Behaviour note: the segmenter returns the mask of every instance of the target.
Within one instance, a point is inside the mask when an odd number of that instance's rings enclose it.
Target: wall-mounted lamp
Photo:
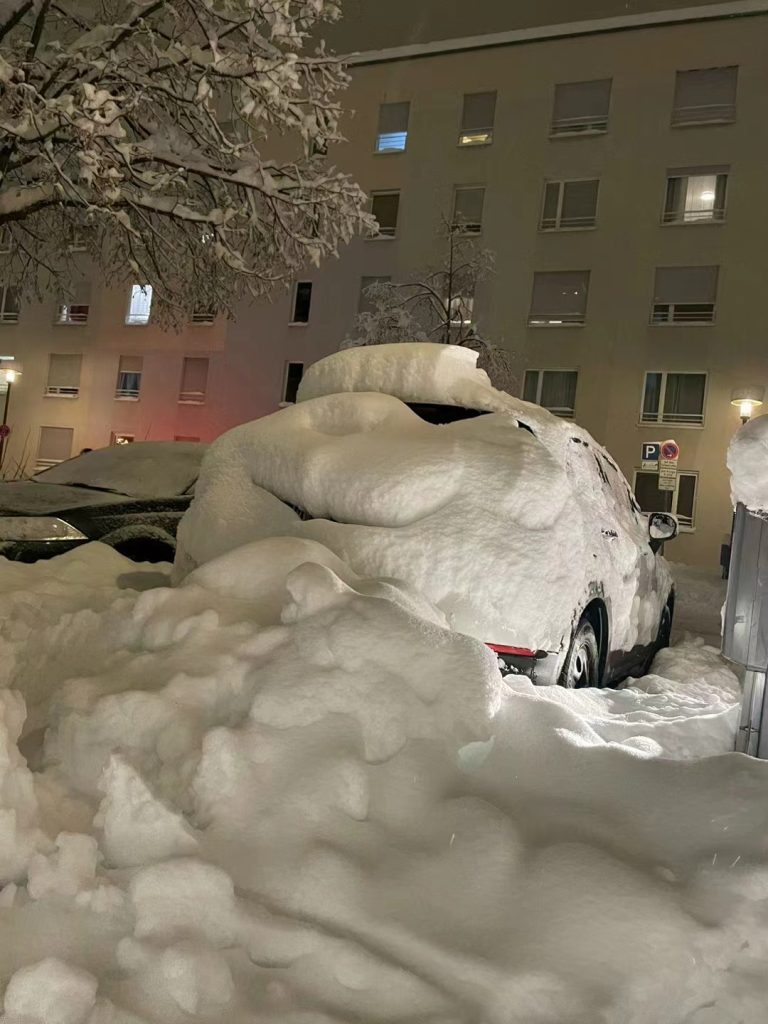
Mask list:
[[[765,388],[761,386],[748,386],[733,389],[731,397],[731,404],[739,408],[739,414],[743,423],[746,423],[751,417],[754,410],[763,404]]]

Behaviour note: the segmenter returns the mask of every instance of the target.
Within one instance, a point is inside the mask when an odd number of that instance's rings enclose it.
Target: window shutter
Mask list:
[[[542,388],[541,405],[547,409],[572,412],[574,408],[577,380],[577,371],[544,371]]]
[[[558,84],[555,88],[555,96],[553,118],[555,122],[574,119],[605,119],[608,115],[612,82],[611,78],[584,82]]]
[[[661,267],[656,270],[654,297],[654,304],[698,304],[715,303],[716,296],[719,266],[698,266],[696,267]]]
[[[409,119],[410,101],[394,103],[386,103],[380,105],[378,131],[379,135],[387,135],[407,132]]]
[[[672,415],[681,417],[683,421],[700,422],[703,413],[706,377],[702,374],[687,373],[683,374],[671,373],[667,375],[664,408],[664,419]]]
[[[465,94],[464,98],[462,118],[462,131],[469,131],[493,128],[494,124],[497,94],[495,91],[469,94]]]
[[[531,310],[532,316],[562,316],[572,322],[575,316],[583,316],[586,310],[586,306],[589,276],[589,271],[567,271],[565,272],[541,272],[535,274]]]
[[[184,361],[180,394],[180,401],[192,403],[202,403],[205,399],[207,383],[208,368],[209,362],[208,358],[186,357]]]
[[[472,188],[456,188],[454,202],[454,223],[465,227],[470,230],[479,230],[482,223],[485,190],[482,186]]]
[[[47,389],[54,392],[75,393],[79,391],[81,371],[82,354],[50,354]]]
[[[38,462],[46,464],[51,464],[60,462],[70,458],[72,450],[74,428],[42,426],[41,429],[38,453]]]
[[[143,356],[121,356],[119,364],[119,373],[141,373],[143,368]]]
[[[561,226],[568,227],[589,226],[595,222],[599,182],[598,180],[565,181],[561,217]]]
[[[678,121],[689,120],[717,120],[734,117],[737,91],[738,68],[734,66],[716,68],[678,71],[676,77],[674,103],[674,115]]]

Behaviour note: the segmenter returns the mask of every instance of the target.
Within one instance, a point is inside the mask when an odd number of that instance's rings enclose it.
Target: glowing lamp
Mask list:
[[[745,424],[751,417],[755,409],[759,407],[763,404],[765,389],[761,386],[747,386],[732,390],[731,401],[732,405],[738,407],[740,417]]]

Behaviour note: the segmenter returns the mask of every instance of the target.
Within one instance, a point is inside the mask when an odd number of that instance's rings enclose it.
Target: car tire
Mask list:
[[[567,688],[580,688],[599,685],[600,654],[598,641],[593,624],[588,618],[581,618],[573,634],[567,655],[561,671],[558,683]]]
[[[152,563],[173,562],[175,552],[171,545],[159,539],[150,537],[144,538],[138,537],[124,540],[113,545],[118,553],[135,562],[147,562]]]

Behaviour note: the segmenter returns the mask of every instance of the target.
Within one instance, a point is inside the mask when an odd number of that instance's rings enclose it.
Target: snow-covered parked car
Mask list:
[[[30,562],[55,556],[89,541],[102,541],[135,561],[173,561],[177,524],[190,503],[206,445],[193,442],[148,442],[113,446],[88,452],[41,472],[27,480],[0,483],[0,555],[13,560]]]
[[[315,363],[304,378],[297,405],[228,432],[214,443],[204,461],[194,501],[180,526],[174,576],[179,579],[196,567],[249,541],[276,536],[295,536],[321,542],[360,576],[400,579],[424,594],[443,614],[448,626],[488,643],[511,668],[542,682],[576,686],[607,683],[646,668],[653,654],[668,643],[674,606],[673,581],[658,548],[678,532],[675,518],[663,513],[644,518],[625,478],[607,452],[578,426],[492,388],[486,374],[476,368],[476,354],[462,347],[431,344],[399,344],[350,349]]]

